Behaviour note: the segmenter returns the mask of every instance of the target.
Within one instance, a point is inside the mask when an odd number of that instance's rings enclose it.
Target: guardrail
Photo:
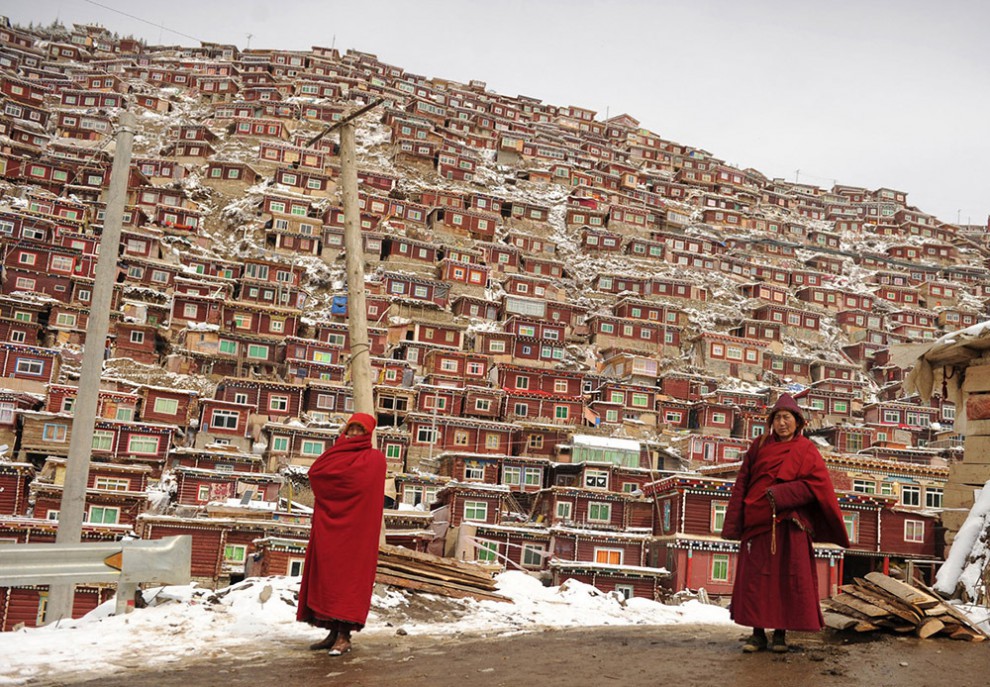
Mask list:
[[[191,580],[192,539],[190,535],[180,535],[156,540],[124,540],[108,543],[53,544],[0,544],[0,586],[71,584],[90,582],[117,583],[115,614],[126,613],[133,609],[134,597],[140,583],[185,584]]]

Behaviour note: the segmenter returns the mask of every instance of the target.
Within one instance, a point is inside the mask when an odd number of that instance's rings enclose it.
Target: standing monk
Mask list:
[[[384,501],[383,490],[387,462],[381,452],[372,447],[372,434],[377,423],[374,416],[358,412],[350,417],[333,446],[316,459],[308,473],[315,500],[311,531],[300,588],[297,620],[327,629],[330,634],[309,648],[316,650],[329,649],[329,656],[340,656],[351,649],[351,633],[362,630],[369,611],[376,571]]]
[[[829,542],[848,548],[849,542],[828,470],[817,448],[802,432],[805,420],[794,398],[784,393],[770,411],[766,432],[751,444],[744,457],[725,515],[722,537],[741,540],[730,613],[736,623],[753,627],[753,632],[742,648],[748,654],[769,648],[765,628],[775,628],[769,649],[781,653],[788,652],[785,630],[818,632],[824,624],[819,602],[817,573],[812,542]]]

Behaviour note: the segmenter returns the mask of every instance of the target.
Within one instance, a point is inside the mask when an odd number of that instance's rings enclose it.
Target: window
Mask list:
[[[532,544],[523,544],[521,560],[523,567],[528,568],[541,568],[543,564],[543,560],[545,556],[545,549],[542,545]]]
[[[66,442],[68,428],[66,425],[45,423],[43,429],[43,439],[46,441],[62,443]]]
[[[281,452],[283,453],[288,451],[289,443],[288,437],[272,437],[272,451],[277,452]]]
[[[554,415],[555,419],[560,420],[567,420],[569,416],[569,407],[564,405],[558,405],[554,407]]]
[[[711,515],[710,522],[711,532],[717,534],[721,533],[723,526],[728,502],[720,501],[714,501],[711,505]]]
[[[247,357],[251,358],[267,360],[269,355],[269,347],[265,345],[255,344],[248,345]]]
[[[608,489],[608,479],[609,475],[608,471],[588,469],[585,471],[584,486],[588,488],[593,488]]]
[[[274,395],[269,398],[269,409],[278,412],[287,412],[289,405],[289,400],[288,396],[276,396]]]
[[[131,331],[129,339],[131,343],[138,344],[144,343],[145,337],[145,333],[142,331]]]
[[[711,565],[711,580],[725,582],[729,580],[728,568],[729,564],[729,554],[713,554]]]
[[[924,521],[916,520],[906,520],[904,527],[904,538],[905,542],[923,543],[925,539],[925,525]]]
[[[56,325],[66,327],[75,327],[77,320],[77,316],[72,313],[58,313],[56,317]]]
[[[210,494],[211,490],[209,485],[199,485],[197,492],[197,502],[206,502],[210,500]]]
[[[89,511],[87,522],[97,524],[118,524],[120,509],[115,507],[96,506],[92,506]]]
[[[320,456],[324,451],[324,442],[320,440],[303,440],[301,447],[301,454],[309,456]]]
[[[478,411],[486,412],[491,410],[491,399],[479,398],[475,400],[475,410]]]
[[[94,430],[92,444],[92,449],[95,451],[108,451],[112,450],[114,434],[112,431],[104,430]]]
[[[488,511],[488,506],[487,502],[479,501],[466,501],[464,505],[464,519],[474,521],[487,521]]]
[[[174,415],[178,412],[178,399],[172,399],[159,397],[155,399],[154,406],[154,412],[163,414]]]
[[[853,482],[853,492],[872,494],[876,493],[876,484],[874,480],[854,479]]]
[[[921,487],[914,485],[903,485],[901,488],[901,504],[907,506],[920,506],[921,502]]]
[[[594,552],[594,562],[612,565],[622,565],[623,559],[623,551],[620,549],[616,549],[599,547],[595,547]]]
[[[502,473],[502,484],[509,485],[520,485],[522,477],[522,469],[518,467],[504,466]]]
[[[588,520],[594,522],[609,522],[611,518],[611,503],[591,502],[588,508]]]
[[[498,544],[496,542],[486,541],[476,541],[476,560],[480,562],[487,562],[494,563],[497,559]]]
[[[925,506],[928,508],[942,508],[943,496],[943,489],[939,488],[929,487],[925,491]]]
[[[858,543],[859,523],[859,513],[853,513],[851,514],[843,514],[843,520],[850,543],[854,544]]]
[[[572,514],[573,503],[568,501],[558,501],[556,505],[556,518],[562,520],[571,520]]]
[[[130,488],[130,480],[123,478],[100,477],[96,477],[94,481],[94,487],[97,489],[102,489],[110,491],[128,491]]]
[[[157,454],[159,446],[159,437],[146,435],[133,435],[128,439],[128,453],[151,454]]]
[[[469,463],[465,465],[464,472],[465,480],[484,480],[484,465],[474,462],[476,463]]]
[[[210,426],[215,429],[236,429],[239,421],[239,412],[219,409],[213,410]]]
[[[428,426],[420,426],[417,431],[417,443],[422,443],[431,444],[436,443],[438,437],[437,436],[438,432],[435,428]]]
[[[18,374],[37,376],[43,375],[44,370],[44,364],[41,360],[25,359],[18,359],[16,363],[15,369]]]
[[[230,544],[226,544],[224,550],[224,563],[244,563],[246,558],[246,545]]]
[[[528,467],[524,469],[524,476],[523,481],[526,486],[542,486],[542,468],[538,468]]]

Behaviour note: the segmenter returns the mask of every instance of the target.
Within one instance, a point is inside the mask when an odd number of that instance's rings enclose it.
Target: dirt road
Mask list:
[[[990,642],[976,644],[942,639],[921,640],[880,634],[852,643],[836,635],[793,635],[788,655],[740,653],[744,631],[730,626],[681,626],[623,627],[558,630],[505,637],[466,637],[438,639],[408,636],[357,636],[353,652],[337,659],[296,645],[251,646],[198,661],[180,663],[163,672],[143,672],[140,665],[124,665],[116,676],[72,682],[35,682],[31,685],[70,684],[89,687],[129,687],[152,684],[158,687],[292,687],[296,685],[414,686],[451,687],[474,683],[488,687],[614,685],[628,687],[667,685],[678,687],[722,685],[729,687],[808,686],[931,687],[985,687],[990,669]]]

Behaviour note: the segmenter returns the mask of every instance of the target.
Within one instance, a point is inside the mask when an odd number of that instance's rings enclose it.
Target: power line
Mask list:
[[[206,42],[201,39],[164,26],[163,24],[157,24],[137,16],[91,0],[85,0],[86,2],[141,22],[157,28],[165,30],[175,34],[202,43]]]

